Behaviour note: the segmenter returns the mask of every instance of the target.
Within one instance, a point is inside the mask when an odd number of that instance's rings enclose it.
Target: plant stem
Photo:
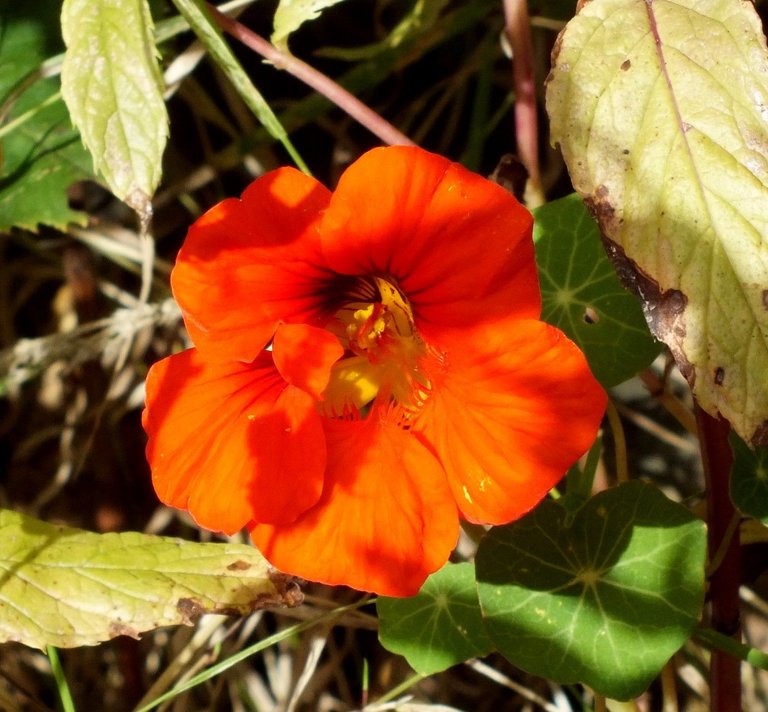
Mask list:
[[[544,202],[538,155],[538,117],[533,58],[533,53],[527,0],[504,0],[504,9],[506,25],[506,33],[512,48],[512,64],[515,95],[515,122],[517,149],[521,161],[528,172],[529,178],[526,193],[526,201],[530,207],[536,207]]]
[[[711,626],[713,630],[736,641],[740,641],[740,612],[739,589],[741,574],[740,547],[738,527],[729,526],[736,515],[730,496],[730,473],[732,462],[732,453],[728,440],[730,426],[727,421],[707,415],[697,404],[695,410],[707,489],[707,516],[710,560],[722,554],[721,564],[710,574],[709,589]],[[714,650],[711,657],[710,670],[710,708],[717,712],[741,712],[741,698],[740,660],[720,650]],[[730,542],[723,541],[730,534]]]
[[[52,673],[55,679],[61,707],[64,712],[75,712],[75,707],[68,684],[55,647],[47,646],[47,654],[50,662]]]
[[[215,21],[221,13],[217,9],[211,17],[211,7],[203,0],[172,0],[178,10],[219,67],[229,79],[246,104],[273,138],[279,141],[294,161],[297,167],[310,177],[311,173],[290,140],[287,133],[268,104],[253,84],[224,39],[219,26]]]
[[[736,641],[731,637],[725,636],[710,629],[706,628],[699,628],[694,633],[695,638],[712,650],[720,650],[751,665],[764,671],[768,671],[768,654],[762,651]]]
[[[621,484],[629,481],[628,453],[625,434],[619,413],[614,403],[609,399],[606,412],[613,436],[615,451],[617,483]]]
[[[391,145],[414,145],[414,142],[366,105],[345,89],[328,77],[296,57],[280,50],[262,37],[235,20],[225,15],[209,3],[208,8],[213,18],[223,30],[272,63],[275,67],[285,70],[324,96],[364,126],[385,143]]]

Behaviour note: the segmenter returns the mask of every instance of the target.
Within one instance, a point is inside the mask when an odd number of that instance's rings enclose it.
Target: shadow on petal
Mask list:
[[[161,361],[153,366],[147,380],[147,402],[142,421],[148,436],[147,454],[157,495],[167,505],[188,510],[199,525],[212,530],[234,534],[256,515],[268,521],[290,521],[316,502],[322,489],[322,477],[325,466],[325,443],[320,419],[309,396],[285,383],[275,369],[270,353],[264,352],[254,364],[207,362],[194,348]]]
[[[458,538],[458,513],[440,463],[415,437],[391,423],[381,421],[375,413],[366,421],[336,420],[325,422],[329,455],[324,489],[319,502],[291,524],[274,526],[258,523],[251,524],[251,534],[255,544],[276,567],[285,572],[328,584],[339,584],[391,596],[415,595],[427,576],[445,563]]]

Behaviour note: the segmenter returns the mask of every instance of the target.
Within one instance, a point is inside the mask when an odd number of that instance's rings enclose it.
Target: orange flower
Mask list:
[[[593,378],[581,353],[560,331],[539,321],[540,299],[531,238],[532,218],[505,190],[443,158],[412,147],[372,149],[347,169],[334,193],[290,167],[276,170],[253,182],[239,199],[227,199],[192,225],[171,277],[194,348],[154,364],[147,379],[147,406],[143,416],[154,485],[163,503],[188,510],[200,526],[232,534],[247,525],[255,544],[278,569],[309,579],[398,597],[416,593],[426,577],[446,561],[457,540],[459,517],[491,525],[509,522],[531,510],[593,441],[605,406],[605,394]]]

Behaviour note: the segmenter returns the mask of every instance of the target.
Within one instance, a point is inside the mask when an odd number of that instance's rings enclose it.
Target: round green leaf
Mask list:
[[[735,506],[745,515],[758,519],[764,524],[768,526],[768,449],[764,448],[751,449],[739,438],[732,433],[730,440],[734,455],[731,480],[731,497]]]
[[[429,577],[418,594],[410,598],[393,598],[381,597],[376,601],[380,624],[379,637],[382,645],[390,651],[403,655],[417,672],[427,675],[439,672],[468,659],[489,654],[493,647],[483,627],[476,590],[474,565],[468,563],[454,564],[449,563]]]
[[[611,387],[631,377],[650,364],[659,352],[660,346],[650,334],[638,299],[623,288],[603,248],[598,227],[587,211],[578,195],[573,195],[544,205],[534,211],[534,239],[543,301],[542,318],[568,335],[584,352],[593,373],[603,386]]]
[[[132,532],[100,534],[49,524],[9,510],[0,510],[0,642],[18,641],[36,648],[90,645],[122,635],[137,637],[141,632],[163,626],[187,623],[202,613],[246,614],[258,608],[299,604],[302,596],[290,578],[274,573],[255,547],[235,544],[203,544]]]
[[[514,664],[527,671],[563,683],[585,682],[601,695],[626,700],[641,693],[688,638],[699,619],[704,597],[706,542],[705,525],[650,485],[632,482],[596,495],[577,513],[568,527],[565,509],[547,499],[534,512],[510,526],[493,528],[480,544],[476,561],[480,603],[489,633],[498,650]]]
[[[755,446],[768,446],[768,256],[768,130],[768,54],[762,24],[752,3],[741,0],[593,0],[579,4],[580,11],[559,37],[546,93],[552,138],[561,148],[574,186],[596,216],[617,269],[643,300],[645,314],[654,335],[668,345],[702,408],[712,415],[722,414],[744,440]]]

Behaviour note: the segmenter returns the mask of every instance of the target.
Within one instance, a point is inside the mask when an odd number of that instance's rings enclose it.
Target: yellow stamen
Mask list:
[[[327,328],[337,336],[348,354],[334,365],[330,381],[325,393],[324,408],[327,415],[342,415],[351,407],[362,410],[378,396],[389,399],[409,410],[422,404],[429,391],[429,380],[420,372],[419,361],[426,352],[426,347],[416,331],[410,304],[394,283],[382,278],[373,278],[365,284],[354,285],[350,301],[342,305]],[[371,294],[371,301],[360,301],[363,294]]]

